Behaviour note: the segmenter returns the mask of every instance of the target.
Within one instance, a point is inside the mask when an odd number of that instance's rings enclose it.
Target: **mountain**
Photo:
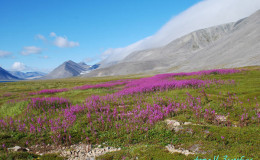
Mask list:
[[[67,61],[62,64],[56,68],[51,72],[42,78],[45,79],[51,79],[66,78],[80,75],[82,73],[80,72],[86,71],[85,67],[81,65],[70,60],[68,61]]]
[[[41,72],[26,72],[26,74],[27,78],[25,79],[37,79],[42,77],[48,74]]]
[[[100,67],[100,64],[95,64],[91,66],[90,66],[89,70],[94,70]]]
[[[81,72],[81,76],[82,74],[83,76],[89,73],[94,70],[95,70],[100,67],[100,64],[95,64],[93,65],[88,67],[85,71]]]
[[[87,69],[91,68],[91,66],[86,64],[85,62],[81,62],[77,64],[81,66],[84,68],[86,69],[84,70],[89,70]]]
[[[46,75],[46,73],[38,72],[26,72],[26,73],[18,71],[10,71],[8,72],[15,76],[22,79],[36,79],[42,77]]]
[[[21,80],[21,79],[11,74],[7,71],[0,67],[0,81],[10,81],[17,80]]]
[[[158,48],[134,52],[130,54],[122,60],[109,67],[98,69],[86,74],[85,76],[103,76],[120,75],[155,72],[153,71],[162,72],[171,72],[190,71],[215,68],[221,68],[238,67],[256,65],[260,65],[260,9],[252,15],[239,21],[198,30],[177,39],[176,39],[165,46]]]

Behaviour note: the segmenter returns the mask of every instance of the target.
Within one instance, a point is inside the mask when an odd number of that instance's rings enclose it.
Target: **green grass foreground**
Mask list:
[[[161,104],[167,103],[167,99],[173,99],[179,103],[185,103],[189,97],[187,93],[194,97],[200,97],[203,110],[210,108],[215,110],[218,114],[227,116],[228,123],[218,124],[213,120],[201,117],[198,119],[192,110],[188,110],[177,112],[161,121],[156,123],[145,132],[143,131],[128,132],[121,130],[117,131],[113,128],[108,127],[101,130],[97,130],[94,135],[87,127],[86,114],[79,115],[74,125],[69,130],[71,134],[71,139],[70,144],[76,144],[80,142],[123,148],[119,151],[108,153],[97,158],[102,160],[123,159],[141,159],[145,160],[150,159],[158,160],[171,159],[175,160],[184,159],[214,159],[214,157],[219,156],[219,160],[225,157],[232,159],[244,157],[244,159],[260,159],[260,129],[258,113],[260,112],[259,102],[260,96],[260,66],[243,68],[239,73],[223,75],[215,74],[200,76],[192,76],[176,77],[177,80],[184,79],[212,79],[229,81],[234,80],[235,84],[215,84],[208,87],[200,88],[186,88],[146,93],[139,95],[143,98],[142,103],[152,104],[157,99],[161,99]],[[80,104],[85,102],[86,98],[95,95],[103,96],[109,94],[113,94],[125,86],[115,86],[111,88],[94,88],[86,90],[71,90],[64,92],[49,94],[32,95],[29,93],[45,89],[56,89],[65,88],[72,89],[73,87],[88,84],[96,84],[114,80],[127,79],[137,79],[145,76],[140,75],[134,76],[105,77],[99,78],[75,78],[55,80],[33,81],[25,81],[6,83],[0,83],[0,119],[7,117],[19,118],[23,115],[31,98],[40,97],[61,97],[69,99],[72,104]],[[24,147],[29,147],[33,145],[51,144],[58,145],[68,145],[68,142],[60,143],[54,143],[49,137],[49,133],[45,133],[40,135],[26,134],[15,131],[0,130],[0,159],[64,159],[56,155],[50,155],[40,156],[33,153],[7,153],[5,149],[16,145]],[[190,150],[197,146],[199,149],[198,154],[185,156],[179,153],[170,153],[165,148],[169,143],[178,148],[182,148]],[[191,122],[198,125],[185,125],[181,131],[177,132],[166,126],[165,119],[172,119],[181,122]],[[125,109],[130,110],[137,105],[136,96],[130,95],[121,100],[129,107]],[[240,116],[247,112],[249,118],[242,121]],[[121,102],[109,104],[114,108],[119,106]],[[85,140],[86,134],[90,140]]]

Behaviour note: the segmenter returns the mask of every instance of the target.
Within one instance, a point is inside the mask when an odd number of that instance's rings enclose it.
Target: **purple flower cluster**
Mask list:
[[[112,129],[118,134],[124,133],[141,132],[145,132],[157,122],[162,120],[168,117],[172,117],[178,114],[184,113],[186,110],[190,110],[198,120],[203,119],[208,122],[213,122],[217,115],[213,109],[202,109],[203,104],[201,96],[195,97],[188,93],[186,101],[178,102],[171,98],[166,97],[162,98],[155,95],[152,95],[153,102],[147,103],[148,96],[142,93],[168,90],[172,89],[192,87],[202,87],[214,83],[225,83],[220,80],[216,81],[192,79],[186,80],[180,80],[170,79],[171,77],[178,76],[196,75],[215,74],[213,73],[222,74],[235,73],[239,71],[230,69],[232,70],[213,70],[188,73],[170,74],[162,74],[147,78],[143,78],[135,80],[124,80],[114,81],[93,85],[88,85],[76,87],[73,89],[79,89],[100,88],[104,87],[108,88],[119,85],[125,85],[124,89],[114,94],[109,94],[105,96],[94,96],[88,97],[84,103],[75,105],[65,98],[55,97],[31,98],[25,112],[20,116],[15,119],[12,117],[5,117],[4,119],[0,119],[0,130],[23,132],[29,134],[34,134],[38,135],[50,133],[50,138],[56,143],[67,143],[71,142],[71,136],[70,132],[77,121],[84,122],[84,129],[89,131],[85,137],[96,136],[98,131],[106,131]],[[42,90],[41,93],[48,93],[50,90]],[[208,96],[203,89],[203,95]],[[49,93],[55,93],[54,89]],[[56,91],[57,92],[62,91],[62,89]]]
[[[58,97],[45,97],[41,98],[31,98],[29,105],[27,106],[27,110],[36,109],[40,109],[44,111],[46,111],[43,109],[50,109],[50,108],[54,109],[59,108],[57,109],[66,107],[70,105],[70,103],[67,99]]]
[[[118,92],[118,95],[127,95],[137,93],[151,92],[158,91],[163,91],[171,89],[182,88],[194,87],[197,88],[208,85],[212,83],[218,84],[220,83],[221,84],[225,83],[224,81],[220,80],[201,80],[197,79],[181,80],[175,80],[174,77],[179,76],[186,76],[199,75],[220,74],[228,74],[235,73],[239,72],[239,70],[231,69],[214,69],[216,70],[211,70],[195,72],[185,73],[176,73],[162,74],[156,75],[152,77],[144,78],[139,79],[130,81],[128,82],[123,90]],[[234,84],[234,81],[229,82]]]
[[[179,77],[186,76],[197,76],[195,75],[200,76],[204,75],[217,74],[232,74],[240,72],[240,70],[234,69],[214,69],[210,70],[206,70],[195,72],[191,72],[185,73],[187,72],[176,73],[160,74],[155,76],[165,79],[166,78],[167,78],[179,76]]]
[[[194,87],[201,87],[211,83],[211,81],[206,81],[194,79],[188,80],[171,80],[173,81],[165,80],[161,79],[157,77],[152,77],[150,78],[144,78],[128,83],[124,89],[118,92],[119,95],[126,95],[138,93],[142,93],[158,91],[163,91],[171,89],[183,88]]]

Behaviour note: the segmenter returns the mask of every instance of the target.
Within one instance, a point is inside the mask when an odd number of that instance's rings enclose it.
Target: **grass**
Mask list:
[[[103,130],[97,130],[95,135],[87,126],[87,119],[84,112],[79,114],[75,123],[70,129],[72,145],[80,142],[87,143],[84,137],[88,136],[92,144],[104,144],[110,146],[123,148],[120,151],[108,153],[98,158],[99,159],[170,159],[187,159],[204,158],[211,159],[215,156],[222,158],[227,155],[231,159],[242,157],[256,159],[260,158],[260,138],[259,120],[257,121],[256,109],[259,109],[258,102],[260,98],[260,67],[255,67],[250,67],[242,68],[242,72],[224,75],[215,74],[203,76],[196,76],[176,77],[176,79],[190,79],[197,78],[201,79],[230,80],[234,80],[236,84],[214,84],[209,87],[199,88],[187,88],[171,90],[153,93],[148,93],[139,95],[127,96],[115,102],[106,102],[114,108],[123,109],[118,107],[123,100],[126,109],[130,111],[139,103],[153,104],[153,102],[160,102],[161,105],[166,104],[168,99],[173,99],[179,103],[186,103],[188,98],[187,93],[188,91],[192,97],[201,97],[201,105],[203,111],[210,108],[215,110],[219,114],[224,115],[228,115],[228,120],[234,125],[220,125],[202,118],[198,121],[194,113],[190,110],[186,110],[182,112],[177,112],[168,118],[184,122],[190,122],[200,124],[184,126],[182,131],[178,132],[169,129],[164,121],[158,122],[146,132],[140,131],[136,131],[128,133],[124,131],[116,133],[115,128],[108,127]],[[45,89],[71,88],[87,84],[97,84],[113,80],[126,79],[135,79],[143,77],[142,75],[132,75],[130,76],[109,77],[95,78],[75,78],[55,80],[37,81],[26,81],[7,83],[0,83],[0,119],[9,116],[14,118],[21,117],[27,107],[30,98],[37,97],[59,97],[68,98],[73,105],[84,103],[87,97],[94,95],[98,95],[102,96],[114,93],[124,86],[117,86],[113,88],[100,88],[84,90],[71,90],[64,92],[51,94],[31,95],[29,93]],[[0,132],[0,144],[4,144],[8,147],[12,147],[16,145],[27,147],[37,144],[47,143],[53,143],[49,137],[51,133],[45,133],[41,135],[27,134],[15,131],[3,131]],[[59,159],[58,155],[53,155],[39,156],[32,153],[11,153],[7,155],[3,147],[0,147],[0,159],[28,159],[32,158],[53,159]],[[172,144],[178,148],[192,149],[196,144],[201,152],[200,154],[187,156],[177,153],[171,153],[166,150],[165,145]],[[242,113],[247,113],[251,119],[245,121],[244,126],[240,126],[242,121],[240,121]],[[29,141],[29,145],[25,143]]]
[[[1,106],[0,111],[1,115],[0,113],[0,118],[3,118],[7,116],[10,117],[10,116],[13,117],[20,115],[23,111],[27,105],[29,103],[26,101],[20,101],[22,102],[10,103],[6,103]]]

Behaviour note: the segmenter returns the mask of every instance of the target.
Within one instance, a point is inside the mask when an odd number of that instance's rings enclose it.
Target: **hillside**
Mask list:
[[[260,10],[248,17],[235,22],[221,25],[199,30],[179,38],[171,42],[167,45],[163,47],[135,52],[132,53],[122,60],[109,67],[98,69],[87,74],[84,76],[99,76],[122,75],[131,74],[152,72],[156,71],[161,72],[165,72],[172,71],[176,72],[183,71],[191,71],[204,69],[219,68],[238,67],[256,65],[260,65],[260,47],[259,43],[260,39]]]
[[[70,60],[71,61],[67,61],[62,64],[56,68],[51,72],[42,78],[45,79],[51,79],[66,78],[80,75],[81,72],[86,71],[86,68],[84,67],[88,67],[88,66],[81,64],[76,63]]]
[[[19,78],[11,74],[7,71],[0,67],[0,81],[8,81],[12,80],[10,81],[15,80],[21,80]]]

